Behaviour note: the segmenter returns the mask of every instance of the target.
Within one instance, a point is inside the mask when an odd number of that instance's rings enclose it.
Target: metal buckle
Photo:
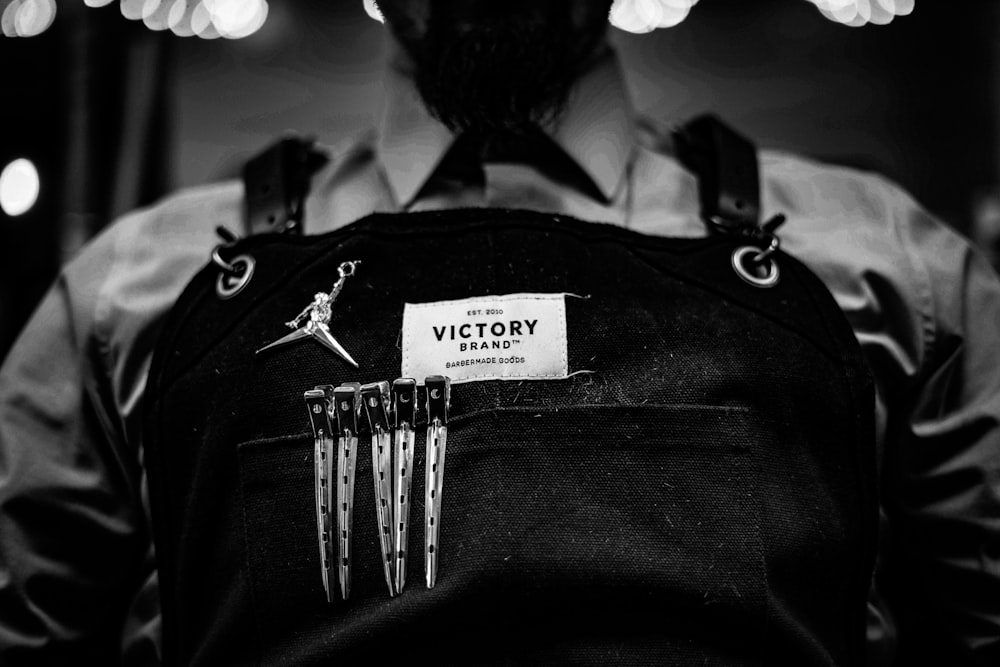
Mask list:
[[[239,294],[249,283],[254,275],[255,267],[255,261],[252,256],[245,254],[236,255],[231,262],[226,262],[221,256],[219,246],[213,250],[212,261],[223,270],[218,275],[216,283],[217,296],[223,300],[231,299]]]

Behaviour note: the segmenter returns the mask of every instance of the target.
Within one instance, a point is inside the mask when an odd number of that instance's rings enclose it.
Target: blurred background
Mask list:
[[[379,121],[382,27],[359,0],[0,0],[0,267],[0,358],[64,262],[115,217],[182,187],[237,176],[244,160],[287,129],[314,135],[324,144],[337,144]],[[909,189],[923,204],[997,258],[1000,234],[1000,132],[1000,2],[987,0],[619,0],[611,17],[619,27],[612,30],[639,112],[663,128],[712,109],[761,144],[882,173]]]

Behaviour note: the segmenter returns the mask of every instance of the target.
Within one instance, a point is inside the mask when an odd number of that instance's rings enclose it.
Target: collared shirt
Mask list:
[[[65,268],[0,370],[0,655],[5,663],[29,655],[45,663],[83,655],[130,666],[158,662],[159,610],[143,473],[140,423],[146,376],[160,323],[187,282],[206,262],[217,241],[215,226],[241,227],[242,190],[237,182],[189,190],[117,221]],[[984,664],[1000,644],[1000,309],[1000,285],[990,268],[960,237],[925,213],[908,195],[881,177],[766,151],[761,156],[763,214],[786,213],[781,247],[805,262],[827,285],[856,333],[876,376],[878,457],[883,464],[883,541],[902,544],[927,577],[904,584],[920,589],[944,639],[955,647],[955,664]],[[387,70],[387,110],[381,129],[332,150],[333,160],[315,178],[306,206],[308,232],[321,234],[372,213],[475,206],[527,208],[615,224],[647,234],[692,238],[707,233],[699,215],[696,180],[634,121],[616,58],[610,52],[580,81],[561,121],[548,132],[559,160],[535,156],[455,167],[448,158],[462,152],[454,136],[426,112],[408,78],[395,68]],[[876,664],[890,664],[896,640],[892,613],[876,584],[870,607],[869,638]]]

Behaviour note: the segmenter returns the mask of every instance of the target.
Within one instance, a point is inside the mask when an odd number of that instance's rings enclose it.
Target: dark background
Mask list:
[[[81,0],[61,0],[54,24],[41,36],[0,39],[0,168],[17,157],[28,157],[40,167],[40,202],[27,214],[11,219],[0,212],[0,358],[63,263],[89,238],[119,214],[162,197],[168,190],[235,176],[244,160],[282,131],[295,128],[333,146],[378,121],[381,93],[379,79],[383,27],[365,16],[361,0],[274,0],[265,27],[243,40],[181,38],[123,19],[116,2],[101,8],[86,7]],[[886,26],[845,27],[827,20],[806,0],[701,0],[680,26],[635,36],[613,30],[638,110],[664,128],[709,109],[719,113],[760,144],[880,172],[905,186],[927,207],[968,236],[999,217],[997,104],[1000,64],[1000,4],[989,0],[917,0],[915,12]]]

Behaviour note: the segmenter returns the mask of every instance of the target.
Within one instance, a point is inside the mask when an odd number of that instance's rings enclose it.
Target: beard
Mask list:
[[[528,134],[532,129],[554,124],[563,112],[574,84],[590,65],[604,43],[610,2],[592,2],[582,9],[565,0],[469,3],[465,0],[432,0],[426,30],[419,42],[406,45],[414,62],[414,78],[418,91],[431,114],[455,133],[465,132],[487,137],[501,133]],[[473,16],[462,8],[478,4]]]

